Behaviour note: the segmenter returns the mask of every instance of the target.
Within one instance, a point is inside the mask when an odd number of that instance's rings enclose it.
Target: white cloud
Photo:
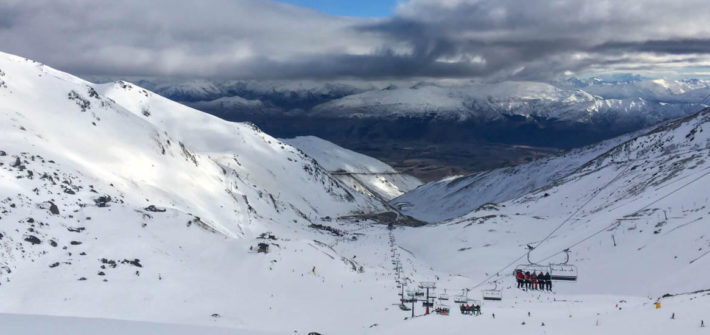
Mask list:
[[[545,0],[411,0],[399,4],[392,19],[370,19],[332,16],[312,10],[268,0],[154,0],[150,1],[128,0],[5,0],[0,3],[0,49],[36,59],[65,70],[82,74],[250,78],[272,78],[397,77],[476,77],[497,79],[509,76],[542,79],[570,72],[617,71],[622,68],[649,71],[705,66],[710,52],[710,26],[705,23],[710,14],[710,3],[706,0],[585,0],[567,1]]]

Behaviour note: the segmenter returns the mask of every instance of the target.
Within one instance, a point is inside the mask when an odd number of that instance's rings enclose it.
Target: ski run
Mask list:
[[[309,334],[523,334],[706,334],[700,323],[710,319],[710,108],[648,130],[517,167],[422,185],[415,178],[398,174],[386,164],[315,138],[276,139],[249,124],[231,123],[178,104],[128,82],[94,84],[21,57],[0,53],[0,325],[3,334]],[[552,280],[552,291],[518,289],[514,275],[515,268],[535,269],[553,274],[574,273],[577,280]],[[461,314],[461,305],[481,306],[481,315]]]

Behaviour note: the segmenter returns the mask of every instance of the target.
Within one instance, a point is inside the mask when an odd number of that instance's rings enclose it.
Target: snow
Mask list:
[[[333,255],[313,240],[329,241],[334,238],[309,226],[326,218],[380,211],[386,206],[376,200],[349,190],[309,157],[247,124],[230,123],[175,103],[127,82],[96,85],[21,58],[2,54],[0,64],[7,87],[0,90],[1,146],[0,192],[2,228],[0,274],[0,311],[8,312],[126,319],[169,323],[210,324],[217,322],[221,326],[283,329],[278,325],[266,325],[251,317],[254,313],[292,314],[294,318],[289,327],[309,327],[314,311],[327,316],[330,307],[326,302],[344,288],[338,284],[321,291],[323,277],[304,277],[315,263],[320,273],[334,272],[340,279],[350,278],[348,288],[374,286],[375,275],[362,282],[345,259]],[[259,243],[258,235],[269,231],[278,236],[268,257],[249,251]],[[312,300],[316,307],[293,314],[288,306],[294,298]],[[311,296],[317,290],[328,293],[321,297]],[[215,322],[212,313],[224,315]],[[284,257],[278,256],[280,249],[289,253]],[[58,214],[49,209],[54,203]],[[285,279],[294,285],[280,284]]]
[[[263,103],[259,100],[251,100],[242,98],[238,96],[233,96],[229,97],[223,97],[216,99],[208,101],[203,101],[197,102],[192,104],[193,107],[201,109],[223,109],[227,110],[234,109],[255,108],[259,108],[263,107]]]
[[[322,166],[332,173],[345,184],[357,191],[366,194],[375,194],[385,200],[390,200],[414,189],[422,184],[416,177],[399,173],[390,166],[376,159],[338,146],[330,142],[314,136],[304,136],[283,140],[304,152],[309,156],[312,157]]]
[[[584,164],[614,147],[634,137],[642,132],[625,135],[582,148],[571,150],[560,156],[541,159],[525,164],[476,173],[467,176],[451,177],[438,181],[427,183],[389,202],[399,208],[403,213],[427,222],[437,222],[461,216],[470,212],[487,203],[496,203],[514,199],[534,190],[550,184],[559,179],[568,175]]]
[[[0,53],[0,191],[0,320],[3,333],[78,333],[111,327],[129,333],[190,333],[321,334],[528,333],[554,334],[707,333],[699,327],[700,320],[710,321],[708,274],[710,242],[710,204],[706,195],[710,182],[710,110],[672,122],[621,143],[607,143],[548,161],[551,174],[535,174],[530,167],[522,169],[529,178],[540,178],[539,186],[449,220],[420,227],[396,226],[393,230],[365,215],[380,214],[389,208],[376,199],[351,190],[328,171],[339,160],[324,153],[323,166],[309,156],[247,124],[229,123],[170,101],[130,83],[93,84],[20,57]],[[414,320],[398,308],[395,258],[402,264],[401,280],[413,287],[428,280],[453,295],[468,287],[472,298],[480,299],[482,290],[498,285],[504,297],[501,302],[483,302],[483,316],[461,316],[452,302],[452,316],[424,315],[418,303]],[[530,255],[536,263],[562,262],[561,250],[571,247],[571,262],[580,269],[577,282],[555,282],[553,292],[518,291],[511,274],[516,262],[524,262],[527,244],[538,246]],[[375,169],[378,163],[344,152],[345,167]],[[259,242],[269,245],[269,253],[256,253]],[[449,212],[443,206],[430,211]]]
[[[0,314],[0,322],[3,326],[3,334],[44,334],[67,335],[91,335],[95,334],[116,335],[132,334],[137,335],[180,335],[203,334],[208,335],[233,334],[237,331],[246,331],[227,328],[211,327],[202,327],[186,325],[168,324],[92,318],[62,317],[39,315]],[[266,333],[248,329],[248,334],[266,334]]]
[[[584,123],[589,123],[596,117],[624,120],[632,116],[645,121],[645,124],[651,125],[667,119],[681,116],[696,111],[703,105],[703,101],[710,93],[710,83],[702,81],[696,82],[668,81],[661,84],[649,81],[618,84],[607,83],[579,88],[565,88],[538,82],[508,82],[495,83],[460,83],[449,85],[430,83],[392,89],[370,90],[329,101],[315,107],[313,114],[346,117],[407,117],[430,116],[459,119],[495,120],[507,115],[531,116]]]

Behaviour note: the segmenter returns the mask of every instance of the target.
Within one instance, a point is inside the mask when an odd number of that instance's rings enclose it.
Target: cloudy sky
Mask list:
[[[483,80],[522,79],[545,80],[568,76],[625,72],[661,77],[710,77],[710,0],[425,0],[285,0],[281,2],[266,0],[29,0],[1,0],[0,5],[0,51],[21,55],[79,75],[185,77],[240,79],[338,79],[479,78]]]

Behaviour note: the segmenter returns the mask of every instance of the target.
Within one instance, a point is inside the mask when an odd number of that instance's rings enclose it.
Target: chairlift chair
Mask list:
[[[447,316],[450,314],[450,310],[449,306],[445,304],[442,304],[435,310],[437,314]]]
[[[502,294],[502,290],[498,289],[497,286],[497,281],[493,283],[495,284],[494,289],[482,290],[482,296],[483,300],[501,301],[503,296]]]
[[[528,256],[527,254],[528,264],[521,264],[516,267],[513,273],[514,277],[517,272],[518,271],[534,273],[550,273],[550,280],[562,281],[560,280],[569,281],[576,281],[578,274],[577,267],[572,264],[568,264],[569,260],[569,254],[570,250],[568,249],[563,250],[566,255],[566,260],[561,263],[551,263],[547,265],[543,265],[534,263],[530,260],[530,253],[534,248],[528,245]]]
[[[469,300],[468,295],[467,297],[468,291],[467,289],[463,289],[461,295],[455,296],[454,301],[455,303],[459,304],[463,304],[468,302]]]
[[[565,251],[566,258],[564,262],[556,264],[550,264],[550,274],[551,280],[577,281],[578,272],[577,268],[574,264],[569,264],[569,256],[570,250],[565,248],[564,253]]]
[[[444,292],[440,294],[439,293],[438,300],[443,301],[447,301],[449,300],[449,296],[446,293],[446,289],[444,289]]]
[[[405,292],[408,297],[412,298],[416,296],[416,292],[415,291],[411,289],[407,289],[406,292]]]
[[[527,253],[527,258],[528,264],[520,264],[516,266],[513,275],[515,276],[518,271],[534,273],[542,272],[545,273],[550,271],[549,266],[537,264],[531,261],[530,254],[534,249],[531,245],[527,245],[528,250]]]

